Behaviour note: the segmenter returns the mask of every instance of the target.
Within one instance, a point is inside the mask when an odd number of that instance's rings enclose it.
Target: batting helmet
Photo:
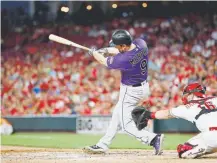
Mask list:
[[[131,45],[132,41],[132,38],[129,32],[125,30],[119,30],[115,31],[112,35],[112,43],[115,45],[123,45],[123,44],[127,45]]]
[[[109,47],[114,47],[115,46],[112,40],[110,40],[109,43]]]
[[[197,83],[193,83],[189,84],[186,86],[185,87],[183,91],[183,95],[182,100],[184,104],[186,104],[190,101],[188,101],[186,96],[185,95],[189,94],[193,94],[198,97],[202,97],[200,98],[204,97],[204,95],[206,91],[206,87],[204,87],[200,84],[196,82]]]

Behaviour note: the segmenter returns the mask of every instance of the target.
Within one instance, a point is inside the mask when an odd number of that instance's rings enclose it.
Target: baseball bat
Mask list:
[[[73,42],[69,40],[53,34],[50,34],[49,36],[49,40],[50,40],[63,44],[70,46],[81,48],[81,49],[89,51],[90,50],[92,49],[86,47]]]

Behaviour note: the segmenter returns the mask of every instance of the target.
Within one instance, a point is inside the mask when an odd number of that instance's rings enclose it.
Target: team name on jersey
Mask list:
[[[140,62],[144,55],[145,57],[147,55],[146,51],[148,50],[145,49],[135,55],[130,61],[131,64],[134,65]]]

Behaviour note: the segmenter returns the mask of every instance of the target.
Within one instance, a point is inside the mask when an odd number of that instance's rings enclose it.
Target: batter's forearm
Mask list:
[[[105,49],[107,49],[109,54],[113,55],[113,56],[118,54],[119,52],[120,51],[116,48],[112,47],[108,47]]]
[[[112,56],[114,56],[118,54],[119,53],[118,49],[117,49],[113,47],[105,47],[107,48],[103,48],[96,51],[98,52],[105,57]]]
[[[93,54],[93,56],[99,63],[104,65],[107,66],[107,58],[106,58],[98,52],[96,51],[94,51]]]

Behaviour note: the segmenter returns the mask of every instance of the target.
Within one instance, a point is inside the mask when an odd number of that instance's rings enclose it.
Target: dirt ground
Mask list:
[[[199,163],[217,163],[217,154],[213,154],[199,159],[189,160],[183,159],[179,159],[175,151],[164,151],[164,154],[161,156],[155,156],[151,153],[154,151],[144,150],[121,149],[117,149],[109,150],[106,154],[100,155],[92,155],[83,153],[81,149],[65,149],[33,148],[23,147],[5,146],[1,146],[1,162],[4,163],[69,163],[73,162],[84,163],[138,163]]]

